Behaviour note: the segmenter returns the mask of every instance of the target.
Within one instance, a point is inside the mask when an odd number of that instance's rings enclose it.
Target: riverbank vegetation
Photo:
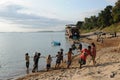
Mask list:
[[[92,16],[88,18],[87,16],[84,20],[85,21],[79,21],[76,23],[76,27],[80,29],[80,32],[85,33],[85,32],[89,32],[99,30],[101,30],[109,32],[120,32],[120,0],[118,0],[115,4],[115,6],[113,6],[109,5],[104,8],[105,9],[100,11],[102,12],[99,12],[97,16],[95,15]]]

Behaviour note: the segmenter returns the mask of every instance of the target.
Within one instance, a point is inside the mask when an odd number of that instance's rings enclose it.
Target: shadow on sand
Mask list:
[[[100,66],[104,67],[110,65],[117,64],[115,63],[120,63],[120,62],[108,62],[101,64],[97,63],[96,66],[92,65],[83,65],[81,69],[91,68],[94,67],[100,67]],[[58,70],[62,71],[66,70],[75,69],[80,69],[79,67],[79,63],[77,67],[64,68],[57,68],[57,69],[52,67],[49,71],[53,71]],[[44,70],[40,70],[37,72],[49,72],[45,70]]]
[[[104,67],[110,65],[111,65],[115,64],[120,63],[120,62],[108,62],[101,64],[97,63],[96,66],[90,65],[85,65],[84,67],[88,68],[91,67],[101,67],[99,66]]]

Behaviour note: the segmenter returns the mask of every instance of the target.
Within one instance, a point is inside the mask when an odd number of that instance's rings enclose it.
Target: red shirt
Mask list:
[[[81,53],[80,58],[86,61],[87,56],[90,55],[90,50],[84,49],[82,49]]]

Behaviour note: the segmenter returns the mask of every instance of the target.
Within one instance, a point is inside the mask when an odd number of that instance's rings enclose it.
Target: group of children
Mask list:
[[[41,56],[41,53],[35,52],[35,54],[33,58],[34,63],[32,72],[38,72],[38,66],[39,58],[46,58],[46,68],[47,72],[51,67],[52,58],[56,58],[56,63],[55,68],[59,68],[59,66],[61,63],[62,61],[63,63],[63,49],[60,49],[60,50],[56,56],[51,56],[50,54],[46,57],[45,56]],[[30,57],[28,53],[25,54],[26,66],[27,70],[29,70],[29,67]]]
[[[46,57],[41,56],[41,54],[36,52],[33,58],[34,63],[32,72],[34,72],[38,71],[38,66],[39,58],[46,58],[46,70],[48,71],[51,67],[52,58],[56,58],[56,61],[55,68],[59,68],[61,63],[64,61],[63,58],[64,54],[63,56],[63,49],[59,49],[61,50],[57,53],[57,55],[53,57],[50,55],[49,55]],[[87,56],[90,55],[91,56],[93,61],[93,65],[95,65],[96,61],[95,62],[96,52],[96,47],[94,43],[91,43],[90,47],[89,45],[88,48],[83,48],[82,50],[82,44],[80,44],[78,50],[79,48],[80,53],[79,51],[80,55],[79,60],[78,59],[80,66],[81,69],[83,64],[84,66],[86,63]],[[72,51],[74,49],[70,48],[69,47],[69,51],[64,55],[67,55],[67,68],[69,68],[72,62],[72,55],[74,55]],[[29,58],[30,58],[27,52],[25,55],[26,65],[27,71],[29,68]]]

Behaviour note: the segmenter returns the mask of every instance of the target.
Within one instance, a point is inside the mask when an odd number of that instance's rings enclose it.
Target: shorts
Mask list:
[[[52,66],[49,64],[47,64],[46,67],[49,68]]]
[[[63,56],[61,56],[61,60],[63,60]]]
[[[80,58],[78,62],[83,65],[87,64],[86,63],[86,61]]]
[[[29,68],[29,62],[26,62],[26,67]]]
[[[62,59],[57,59],[56,62],[58,64],[60,64],[61,60]]]

